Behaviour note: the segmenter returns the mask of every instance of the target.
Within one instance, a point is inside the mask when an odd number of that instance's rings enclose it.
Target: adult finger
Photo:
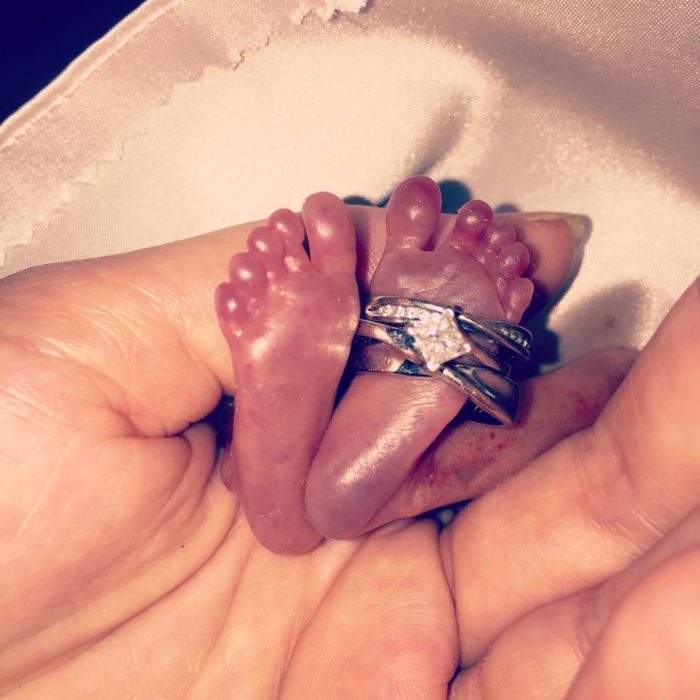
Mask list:
[[[668,562],[641,582],[620,605],[606,626],[591,655],[587,660],[569,696],[569,700],[636,700],[643,697],[654,698],[673,698],[677,700],[694,700],[700,696],[700,673],[698,669],[698,651],[700,647],[700,587],[696,584],[700,578],[700,547],[696,546]]]
[[[524,382],[521,388],[521,403],[518,418],[512,427],[504,428],[467,422],[454,422],[424,454],[396,493],[367,526],[369,530],[396,519],[412,516],[449,504],[478,497],[518,471],[550,447],[571,434],[591,425],[623,379],[636,355],[633,351],[621,348],[594,351],[557,370]]]
[[[661,670],[664,684],[674,666],[673,658],[676,654],[679,674],[684,660],[697,667],[697,646],[700,636],[692,610],[700,611],[700,598],[696,584],[700,562],[700,510],[696,510],[647,553],[628,568],[603,584],[536,609],[509,626],[491,645],[478,664],[457,676],[452,687],[452,698],[493,699],[531,696],[535,687],[539,698],[556,700],[564,696],[584,662],[583,676],[589,676],[587,683],[599,680],[635,691],[628,695],[607,692],[593,693],[587,696],[594,699],[634,697],[684,697],[671,692],[672,681],[667,692],[653,692],[654,685],[639,670],[648,670],[653,674]],[[685,670],[685,681],[696,682],[700,677]],[[637,685],[636,680],[645,677],[647,692],[640,692],[645,685]],[[629,674],[629,661],[634,661],[635,674]],[[585,668],[590,665],[595,670],[590,672]],[[630,675],[636,679],[630,683]]]
[[[653,544],[696,505],[700,496],[700,439],[695,418],[700,400],[700,369],[695,356],[700,333],[700,281],[696,281],[674,307],[594,426],[563,441],[513,478],[466,508],[443,534],[443,549],[452,575],[462,636],[463,661],[468,664],[478,660],[495,637],[518,617],[544,604],[596,584],[625,567]]]

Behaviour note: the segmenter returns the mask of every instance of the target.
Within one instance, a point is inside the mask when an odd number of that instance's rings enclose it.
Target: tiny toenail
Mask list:
[[[504,222],[490,223],[487,230],[488,242],[488,247],[492,249],[499,248],[515,240],[515,231],[510,224]]]
[[[465,223],[470,227],[475,227],[479,225],[483,222],[483,218],[479,216],[473,212],[469,212],[465,219]]]
[[[473,200],[464,207],[461,218],[462,225],[471,230],[478,230],[493,220],[493,210],[487,203],[481,200]]]

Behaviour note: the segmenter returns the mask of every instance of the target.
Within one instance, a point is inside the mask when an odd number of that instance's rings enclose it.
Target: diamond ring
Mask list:
[[[352,356],[356,371],[386,372],[423,377],[438,377],[446,380],[468,395],[479,408],[500,422],[510,424],[515,420],[519,397],[518,385],[509,378],[510,367],[499,354],[529,359],[532,337],[527,329],[512,323],[472,316],[457,306],[447,306],[409,298],[381,296],[371,298],[365,307]]]

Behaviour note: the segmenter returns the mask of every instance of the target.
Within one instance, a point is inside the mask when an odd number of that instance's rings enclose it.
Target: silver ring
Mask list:
[[[402,356],[398,353],[387,353],[380,343],[362,343],[353,347],[352,358],[354,369],[359,372],[379,372],[418,377],[434,377],[442,379],[466,393],[476,406],[499,422],[508,425],[512,424],[516,418],[519,400],[519,386],[501,372],[485,366],[451,363],[442,366],[438,372],[430,372],[425,367]]]
[[[418,377],[435,377],[444,379],[464,392],[478,407],[501,423],[512,424],[516,417],[519,399],[519,386],[509,378],[510,366],[497,354],[504,349],[508,355],[529,358],[532,336],[527,329],[512,323],[473,316],[462,309],[409,298],[381,296],[371,298],[365,307],[363,319],[359,323],[353,354],[354,368],[360,372],[385,372]]]
[[[365,308],[366,319],[397,325],[404,325],[413,321],[423,319],[429,314],[452,312],[459,326],[468,333],[476,333],[496,343],[509,352],[526,360],[530,358],[530,349],[533,335],[524,327],[505,321],[487,319],[467,313],[459,306],[448,306],[402,297],[377,296],[369,299]]]
[[[380,322],[361,319],[356,332],[356,336],[372,339],[396,349],[405,359],[418,364],[424,364],[427,369],[425,376],[429,376],[439,370],[442,363],[428,363],[420,352],[420,347],[416,347],[416,338],[402,328],[395,326],[386,325]],[[510,371],[510,366],[495,354],[476,342],[465,333],[462,345],[453,354],[454,361],[464,364],[474,364],[489,367],[507,375]]]

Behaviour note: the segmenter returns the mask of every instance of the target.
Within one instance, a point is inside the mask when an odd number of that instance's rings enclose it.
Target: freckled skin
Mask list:
[[[398,492],[376,515],[368,525],[368,530],[401,517],[419,514],[455,501],[477,498],[519,470],[560,440],[591,425],[613,393],[621,383],[636,354],[625,349],[607,349],[594,352],[556,371],[524,382],[521,388],[521,409],[513,427],[503,428],[464,422],[449,426],[435,443],[416,461]]]

